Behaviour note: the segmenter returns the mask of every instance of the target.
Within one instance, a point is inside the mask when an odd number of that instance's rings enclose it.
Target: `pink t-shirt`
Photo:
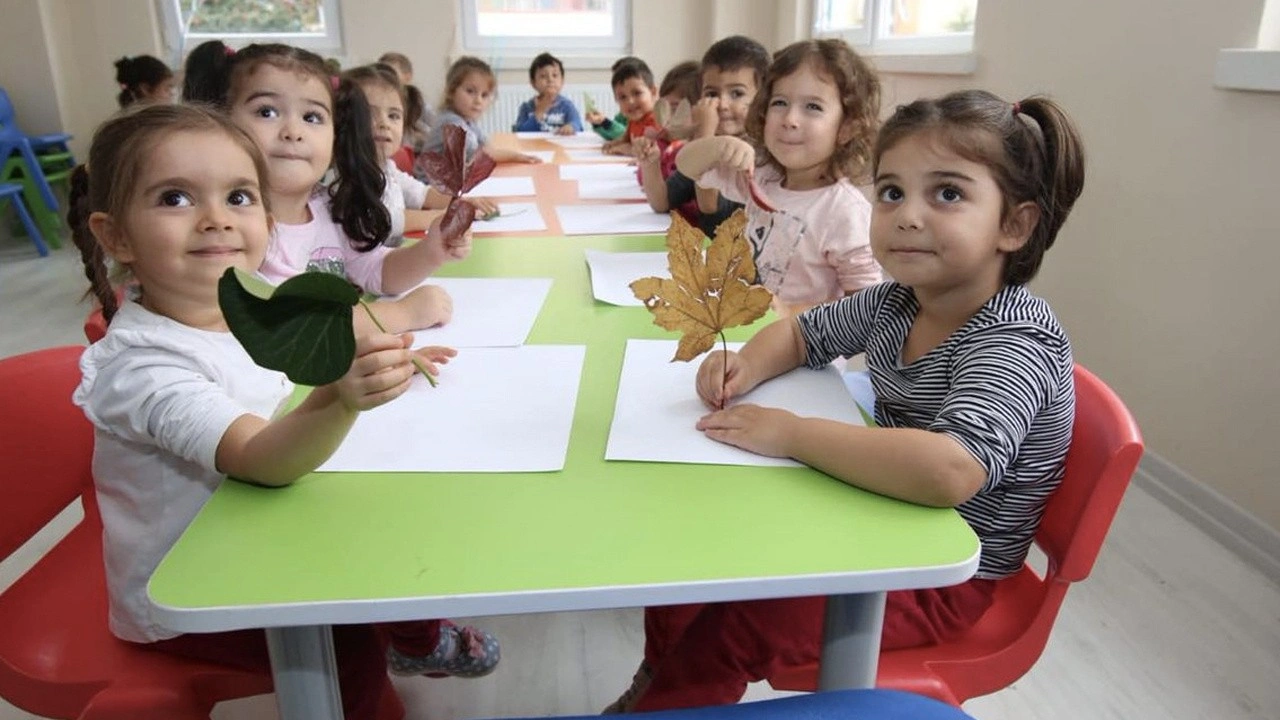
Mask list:
[[[364,291],[375,294],[382,294],[382,273],[385,256],[393,250],[384,246],[379,246],[368,252],[362,252],[353,247],[342,228],[330,215],[325,194],[317,193],[307,203],[313,219],[309,223],[298,225],[277,223],[258,274],[274,285],[305,271],[323,271],[345,277]]]
[[[794,191],[782,187],[783,176],[773,167],[757,168],[755,177],[765,199],[780,212],[767,213],[751,199],[746,179],[742,173],[713,168],[697,179],[697,185],[718,190],[723,196],[746,206],[748,239],[752,244],[760,280],[781,302],[793,305],[825,303],[883,281],[881,269],[872,256],[869,241],[871,204],[853,184],[843,179],[830,185],[812,190]]]

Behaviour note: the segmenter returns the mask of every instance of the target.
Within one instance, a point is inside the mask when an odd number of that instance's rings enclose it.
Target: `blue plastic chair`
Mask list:
[[[41,135],[24,135],[30,143],[33,150],[39,153],[47,151],[70,152],[68,141],[74,136],[64,133],[50,133]],[[11,100],[4,88],[0,87],[0,127],[6,128],[11,127],[17,129],[14,109]],[[72,157],[71,166],[75,164]],[[2,157],[7,158],[8,154]]]
[[[721,706],[631,714],[639,720],[975,720],[961,710],[931,698],[895,690],[864,689],[822,692],[764,701]],[[565,720],[598,720],[598,715],[560,719]]]
[[[11,201],[29,237],[35,245],[38,253],[42,257],[48,256],[49,250],[34,220],[23,203],[21,195],[23,189],[21,185],[13,183],[2,183],[0,187],[0,200],[7,199]]]
[[[59,204],[46,178],[39,160],[35,152],[36,142],[44,142],[46,147],[51,147],[60,141],[63,148],[70,135],[54,135],[36,136],[35,141],[23,133],[16,124],[12,105],[6,92],[0,87],[0,163],[6,162],[8,158],[16,152],[22,156],[27,170],[27,176],[33,180],[40,195],[49,210],[56,214],[59,208]]]

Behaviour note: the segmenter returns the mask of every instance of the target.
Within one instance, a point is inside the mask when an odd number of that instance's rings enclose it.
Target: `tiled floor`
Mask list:
[[[965,709],[982,720],[1091,720],[1153,718],[1168,720],[1276,720],[1280,713],[1280,588],[1136,487],[1127,496],[1093,577],[1070,592],[1045,656],[1027,676],[1005,691],[969,702]],[[480,680],[397,680],[412,718],[439,720],[545,713],[563,714],[596,712],[623,689],[639,659],[642,641],[639,610],[485,618],[477,622],[497,632],[503,640],[504,660],[496,674]],[[0,240],[0,357],[62,343],[82,343],[81,324],[88,307],[78,302],[85,285],[74,252],[64,250],[38,260],[28,245]],[[276,717],[270,696],[222,704],[215,713],[216,718],[266,719]],[[34,717],[0,702],[0,720]],[[18,570],[10,563],[0,567],[0,588],[6,585]],[[31,561],[50,540],[23,551],[18,563]],[[767,686],[752,686],[750,699],[772,695]],[[65,527],[76,522],[73,512],[58,524]]]

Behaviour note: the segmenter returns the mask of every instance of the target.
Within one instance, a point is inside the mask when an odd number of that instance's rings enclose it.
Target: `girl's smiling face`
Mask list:
[[[262,64],[241,81],[231,104],[231,119],[254,138],[266,157],[270,172],[271,192],[294,195],[309,194],[331,165],[334,141],[331,92],[328,85],[313,75],[278,68],[269,64]]]

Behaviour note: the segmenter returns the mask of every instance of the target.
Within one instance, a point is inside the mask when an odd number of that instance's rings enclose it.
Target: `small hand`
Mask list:
[[[451,320],[453,308],[452,298],[445,289],[437,285],[423,285],[407,293],[399,302],[404,303],[410,309],[411,326],[420,329],[428,328],[446,324]]]
[[[463,200],[472,205],[475,209],[477,218],[481,220],[490,220],[499,215],[500,211],[498,203],[488,198],[476,198],[468,197]]]
[[[757,384],[750,379],[749,366],[737,352],[714,351],[703,361],[698,370],[696,380],[696,388],[699,396],[707,406],[713,409],[722,409],[727,402],[747,392]]]
[[[788,411],[749,404],[744,404],[713,412],[703,417],[697,423],[695,427],[711,439],[762,455],[773,457],[791,457],[790,439],[793,435],[793,428],[799,417]]]
[[[449,244],[446,248],[446,253],[449,258],[455,260],[462,260],[469,256],[472,249],[472,231],[469,229]]]
[[[605,116],[597,110],[588,110],[584,117],[591,125],[599,125],[604,122]]]
[[[692,114],[694,130],[694,139],[714,136],[719,123],[719,98],[703,97],[692,107]]]
[[[413,351],[416,357],[430,375],[436,376],[440,375],[439,365],[447,364],[457,353],[455,349],[442,346],[427,346]]]
[[[527,164],[539,164],[543,162],[541,158],[537,156],[520,153],[515,156],[514,160],[517,162]]]
[[[718,145],[717,165],[731,171],[741,171],[749,175],[753,173],[756,167],[755,150],[748,142],[735,137],[719,136],[714,140]]]
[[[659,164],[661,157],[661,150],[658,144],[654,139],[647,137],[638,137],[632,140],[632,150],[637,162],[642,165],[649,164],[655,165]]]
[[[571,125],[563,125],[556,130],[556,134],[566,136],[570,136],[576,134],[576,129]]]
[[[349,410],[358,411],[371,409],[391,401],[408,389],[410,380],[416,370],[411,362],[408,346],[412,338],[408,335],[392,335],[384,333],[374,333],[356,339],[356,356],[348,372],[334,384],[340,400]]]

